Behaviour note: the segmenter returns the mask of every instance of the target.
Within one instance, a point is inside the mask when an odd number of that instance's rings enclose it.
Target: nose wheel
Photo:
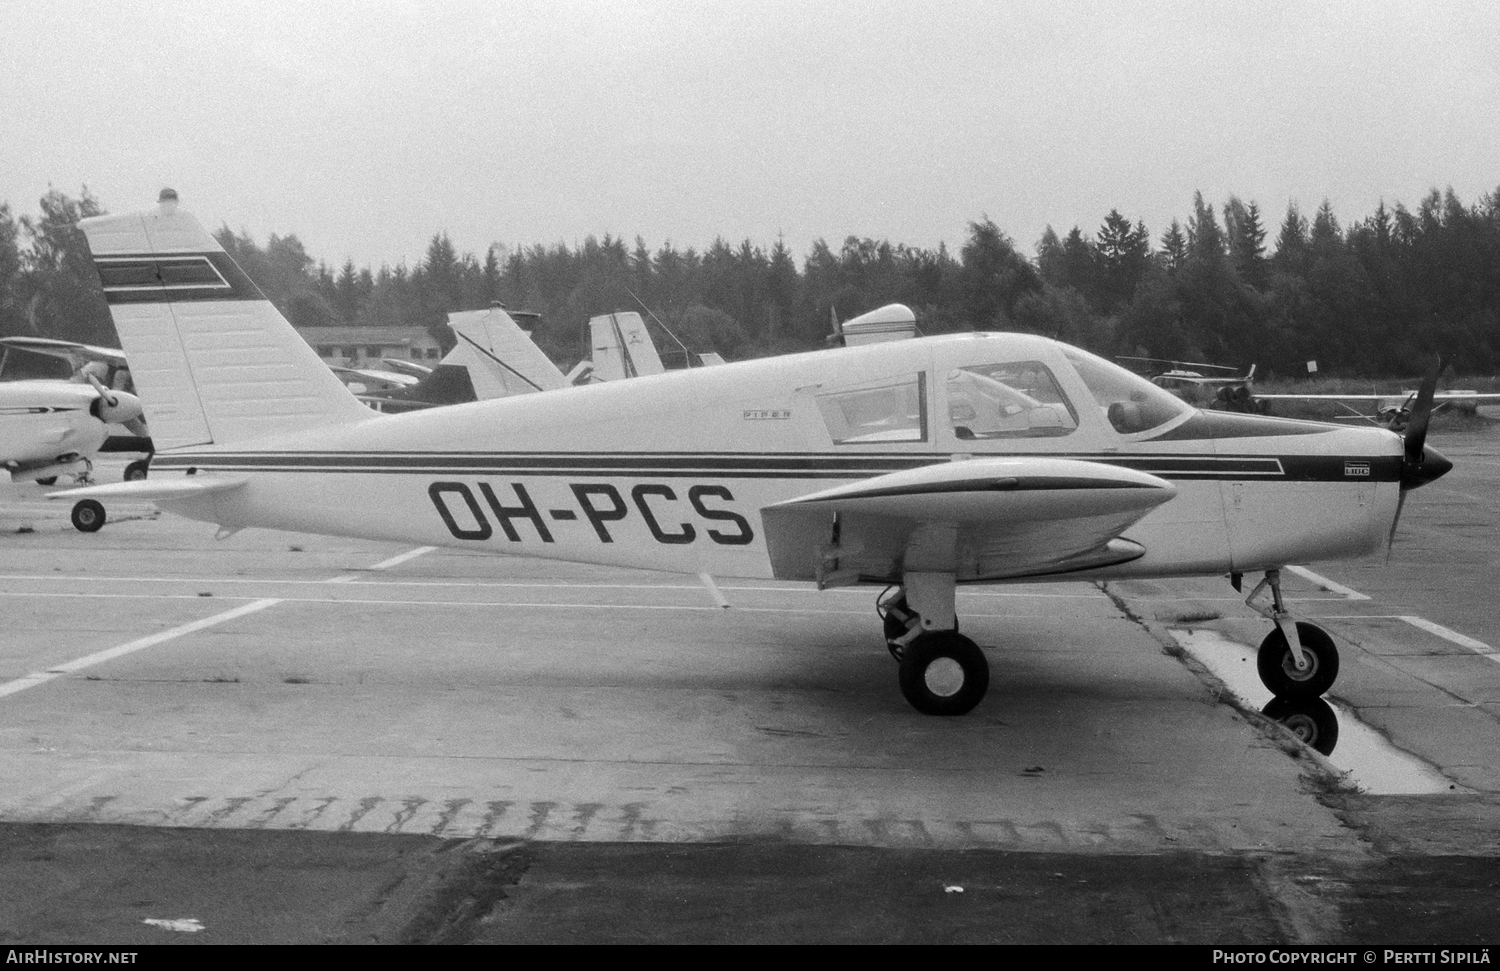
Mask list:
[[[1278,699],[1305,700],[1318,698],[1332,687],[1339,672],[1339,654],[1331,635],[1321,627],[1305,621],[1295,621],[1291,612],[1286,606],[1280,588],[1280,570],[1270,570],[1245,601],[1247,605],[1273,621],[1277,627],[1261,642],[1257,656],[1257,671],[1264,685]],[[1271,606],[1256,603],[1257,598],[1269,587],[1272,595]]]
[[[1325,630],[1311,623],[1297,622],[1295,626],[1306,663],[1300,668],[1282,629],[1273,630],[1261,643],[1257,657],[1257,670],[1264,685],[1279,699],[1315,699],[1324,694],[1336,680],[1339,668],[1339,656],[1334,642]]]

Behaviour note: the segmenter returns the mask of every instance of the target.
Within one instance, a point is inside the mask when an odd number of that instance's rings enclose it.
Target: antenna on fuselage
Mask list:
[[[684,356],[684,366],[691,367],[694,355],[677,336],[651,309],[646,303],[627,287],[625,287],[627,292],[673,341],[677,344]]]

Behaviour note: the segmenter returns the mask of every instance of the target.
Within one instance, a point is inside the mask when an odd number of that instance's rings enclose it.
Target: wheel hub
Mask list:
[[[939,697],[951,697],[959,692],[964,685],[965,677],[963,668],[954,658],[940,657],[933,660],[924,670],[923,677],[927,689]]]
[[[1300,670],[1297,666],[1296,659],[1289,649],[1283,662],[1283,669],[1288,677],[1297,681],[1308,681],[1317,673],[1319,665],[1317,655],[1308,649],[1303,652],[1308,665]]]
[[[1319,730],[1310,717],[1301,715],[1295,715],[1283,722],[1284,727],[1290,731],[1301,741],[1310,745],[1316,742]]]

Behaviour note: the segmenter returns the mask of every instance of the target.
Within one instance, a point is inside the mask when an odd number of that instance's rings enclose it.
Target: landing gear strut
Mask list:
[[[1318,698],[1333,685],[1339,670],[1338,651],[1330,635],[1322,628],[1304,621],[1296,621],[1285,605],[1280,588],[1280,570],[1268,570],[1246,600],[1246,604],[1275,623],[1276,627],[1261,643],[1257,658],[1257,669],[1263,683],[1277,698],[1300,700]],[[1268,606],[1254,602],[1267,587],[1272,591],[1272,604]]]
[[[899,664],[898,682],[905,698],[919,712],[931,715],[962,715],[973,709],[984,697],[989,683],[989,666],[982,650],[970,639],[959,633],[953,610],[954,580],[951,575],[908,574],[906,583],[886,592],[877,601],[877,611],[882,618],[887,648]],[[951,626],[938,626],[944,618]]]

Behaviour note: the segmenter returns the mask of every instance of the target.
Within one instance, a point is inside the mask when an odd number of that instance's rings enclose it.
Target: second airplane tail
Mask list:
[[[145,407],[156,449],[232,442],[373,418],[213,238],[192,216],[177,209],[176,193],[165,189],[155,210],[85,219],[78,223],[87,238],[135,385]]]

